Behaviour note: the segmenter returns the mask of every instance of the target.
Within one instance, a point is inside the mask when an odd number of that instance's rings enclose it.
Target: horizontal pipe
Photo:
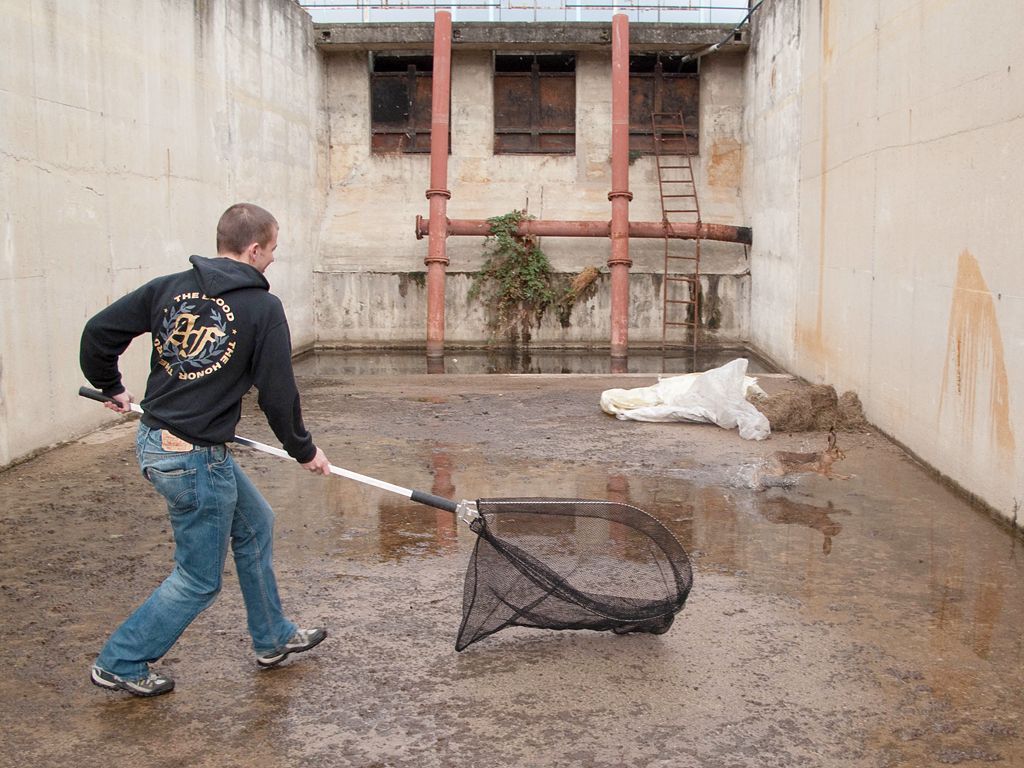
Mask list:
[[[671,223],[630,221],[628,232],[630,238],[662,238],[667,236],[673,239],[700,239],[752,245],[752,230],[748,227],[707,223]],[[518,225],[517,234],[523,236],[574,237],[611,237],[611,223],[606,221],[564,220],[524,220]],[[449,219],[447,230],[448,236],[486,236],[491,234],[488,220],[470,219]],[[429,222],[421,216],[416,217],[416,235],[419,240],[429,233]]]

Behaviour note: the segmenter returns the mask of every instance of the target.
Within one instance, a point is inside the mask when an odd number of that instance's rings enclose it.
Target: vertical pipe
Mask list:
[[[611,286],[611,358],[625,358],[628,352],[629,268],[632,262],[629,257],[629,205],[632,195],[629,191],[629,24],[627,14],[615,14],[612,23],[612,148],[611,153],[612,189],[608,196],[611,203],[611,250],[608,262]]]
[[[430,188],[425,191],[429,203],[429,231],[428,254],[424,261],[427,268],[427,357],[443,357],[445,324],[445,290],[446,268],[449,262],[446,252],[447,224],[446,209],[451,193],[447,188],[451,45],[452,31],[451,12],[439,10],[435,15],[433,50],[431,143],[430,160]]]

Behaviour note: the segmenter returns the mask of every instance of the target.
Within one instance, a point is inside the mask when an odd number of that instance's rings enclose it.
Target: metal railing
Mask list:
[[[743,0],[631,0],[458,0],[454,2],[439,2],[435,0],[350,0],[343,2],[324,0],[296,0],[318,23],[431,22],[436,10],[451,11],[453,21],[476,22],[521,22],[538,21],[561,22],[608,22],[614,14],[625,13],[631,22],[736,24],[744,19],[750,6]]]

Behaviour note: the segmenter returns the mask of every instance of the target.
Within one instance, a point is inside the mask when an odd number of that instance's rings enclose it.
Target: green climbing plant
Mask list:
[[[468,299],[484,301],[488,312],[488,325],[492,343],[504,338],[513,346],[528,345],[533,331],[549,308],[555,307],[562,325],[567,326],[572,307],[578,301],[588,298],[597,288],[593,285],[600,273],[596,267],[588,267],[574,278],[555,274],[547,257],[539,247],[535,237],[518,235],[518,226],[530,217],[523,211],[515,211],[488,219],[490,233],[484,242],[485,261],[480,271],[474,277]]]

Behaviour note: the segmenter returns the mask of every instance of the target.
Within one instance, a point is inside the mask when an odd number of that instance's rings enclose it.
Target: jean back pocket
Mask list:
[[[155,466],[146,466],[144,473],[157,491],[166,499],[169,505],[173,510],[182,512],[194,509],[197,505],[196,470],[188,468],[160,469]]]

